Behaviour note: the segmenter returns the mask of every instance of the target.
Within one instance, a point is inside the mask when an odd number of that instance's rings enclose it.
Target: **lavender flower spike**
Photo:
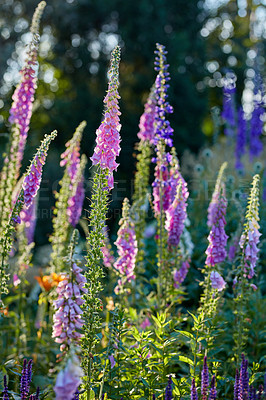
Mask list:
[[[28,364],[26,359],[24,359],[23,363],[23,367],[21,376],[20,387],[20,392],[21,398],[22,400],[26,400],[30,389],[30,384],[32,376],[32,360],[29,360]]]
[[[9,400],[8,388],[7,383],[7,378],[5,374],[4,377],[4,387],[3,396],[3,400]]]
[[[187,216],[186,209],[187,208],[186,201],[183,196],[182,183],[180,182],[177,188],[177,192],[175,198],[173,202],[166,211],[166,220],[165,227],[168,232],[168,242],[169,246],[176,246],[179,244],[180,238],[184,228],[184,224]]]
[[[215,375],[213,375],[211,381],[211,386],[209,394],[209,400],[216,400],[217,396],[216,384]]]
[[[84,181],[84,171],[86,166],[87,160],[85,155],[83,155],[79,164],[73,181],[72,196],[68,200],[68,207],[67,212],[69,223],[75,228],[79,221],[82,212],[82,208],[85,196]]]
[[[222,190],[222,186],[224,179],[224,172],[227,166],[227,162],[224,162],[221,166],[218,175],[215,186],[214,192],[213,192],[211,201],[208,208],[208,219],[207,224],[210,229],[214,223],[215,215],[217,214],[217,210],[218,202],[221,190]]]
[[[207,358],[208,357],[204,356],[204,360],[203,369],[201,373],[201,390],[202,400],[207,400],[208,393],[209,379],[209,375],[207,363]]]
[[[162,139],[168,146],[172,147],[173,144],[171,136],[173,135],[173,130],[169,122],[166,118],[166,114],[174,112],[172,106],[168,103],[167,98],[167,90],[169,86],[167,83],[170,79],[168,69],[169,66],[166,62],[166,55],[165,46],[157,43],[156,45],[157,49],[155,52],[156,56],[155,61],[155,69],[158,73],[155,83],[155,88],[157,104],[156,110],[155,121],[155,143]]]
[[[172,390],[172,379],[171,375],[169,375],[167,387],[166,386],[165,400],[171,400],[173,399]]]
[[[191,390],[191,400],[198,400],[198,397],[196,388],[195,384],[195,380],[193,377],[192,381]]]
[[[108,173],[108,185],[109,189],[113,189],[113,171],[117,169],[118,165],[116,159],[120,152],[120,143],[121,139],[119,134],[121,127],[119,117],[121,113],[119,110],[118,101],[120,97],[118,93],[119,78],[120,47],[116,46],[111,55],[111,67],[109,71],[110,80],[109,82],[107,94],[104,100],[106,107],[104,118],[100,126],[96,132],[97,137],[96,140],[96,146],[94,150],[94,153],[91,159],[93,165],[99,165],[104,170],[106,169]]]
[[[54,131],[50,135],[46,135],[39,148],[34,158],[29,167],[25,177],[23,181],[22,187],[24,191],[24,202],[26,209],[30,206],[34,198],[37,194],[38,190],[40,186],[42,174],[42,169],[46,159],[49,146],[51,142],[55,137],[58,132]]]
[[[240,381],[239,372],[237,368],[236,370],[235,380],[234,387],[234,400],[238,400],[239,399],[240,391]]]

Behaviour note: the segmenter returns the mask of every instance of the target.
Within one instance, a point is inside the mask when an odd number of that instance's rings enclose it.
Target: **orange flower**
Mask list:
[[[65,275],[60,274],[60,275],[55,274],[57,273],[53,273],[51,274],[38,277],[36,276],[35,278],[38,282],[42,289],[43,289],[46,291],[50,291],[53,287],[58,286],[59,282],[65,279]]]

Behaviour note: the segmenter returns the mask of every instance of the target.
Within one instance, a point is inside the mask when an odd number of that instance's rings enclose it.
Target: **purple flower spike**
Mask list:
[[[216,400],[217,396],[216,384],[215,375],[213,375],[211,381],[211,386],[209,394],[209,400]]]
[[[204,356],[204,360],[203,369],[201,373],[201,390],[202,400],[207,400],[208,393],[209,379],[209,375],[207,363],[207,358],[208,357]]]
[[[4,387],[3,396],[3,400],[9,400],[8,388],[7,383],[7,378],[5,374],[4,377]]]
[[[195,384],[195,380],[193,377],[192,381],[191,390],[191,400],[198,400],[198,397],[196,388]]]
[[[172,147],[173,143],[172,140],[173,130],[169,122],[166,118],[166,114],[174,112],[172,106],[168,103],[167,98],[167,90],[169,86],[167,83],[170,79],[168,69],[169,65],[167,64],[165,46],[156,43],[157,50],[155,52],[156,56],[155,61],[155,69],[158,73],[155,84],[156,99],[157,101],[155,121],[155,142],[157,142],[161,139],[168,145]]]
[[[168,383],[166,388],[165,399],[166,400],[171,400],[173,399],[172,390],[172,379],[171,374],[168,379]]]
[[[210,233],[208,237],[209,245],[206,251],[207,257],[206,261],[206,265],[215,266],[215,264],[223,262],[227,256],[226,247],[228,237],[225,232],[224,228],[226,223],[225,218],[226,209],[227,205],[227,201],[225,195],[225,189],[223,185],[220,195],[217,199],[217,203],[216,207],[212,209],[213,214],[210,219],[212,223],[212,227]]]
[[[35,197],[32,202],[28,208],[24,207],[21,212],[20,214],[21,220],[25,225],[25,233],[27,238],[28,244],[31,244],[34,240],[34,233],[36,225],[36,215],[37,201],[37,197]]]
[[[119,74],[120,50],[119,46],[116,46],[112,53],[111,60],[111,68],[109,72],[110,79],[107,94],[104,100],[106,107],[104,118],[100,126],[96,132],[97,137],[96,140],[96,146],[94,150],[94,153],[91,159],[93,165],[99,165],[103,170],[108,169],[108,185],[109,189],[113,189],[113,171],[117,169],[118,165],[115,161],[120,152],[120,143],[121,139],[119,134],[121,127],[119,117],[121,113],[119,110],[118,101],[120,97],[118,93],[118,88],[119,82],[118,78]]]
[[[156,106],[156,96],[155,89],[153,86],[152,88],[146,103],[144,112],[141,117],[140,120],[139,126],[140,130],[138,134],[138,138],[141,140],[145,141],[149,141],[150,143],[154,144],[154,139],[155,131],[154,126],[155,118],[156,112],[155,114]]]
[[[27,399],[28,393],[29,393],[31,380],[32,374],[32,360],[29,360],[28,364],[26,359],[24,359],[23,363],[23,367],[21,376],[20,387],[20,391],[21,399],[23,400]]]
[[[173,273],[174,287],[178,289],[185,279],[187,275],[190,265],[188,261],[184,261],[182,264],[180,269],[179,270],[175,269],[174,268]]]
[[[240,107],[238,113],[238,124],[237,135],[235,153],[236,159],[235,168],[239,170],[243,169],[243,165],[241,162],[241,158],[244,153],[245,153],[246,139],[246,129],[247,129],[246,125],[246,121],[244,117],[244,113],[242,107]]]
[[[243,353],[242,355],[242,359],[240,373],[240,386],[241,392],[243,397],[246,392],[248,395],[249,389],[249,383],[248,366],[248,362],[245,358]]]
[[[234,387],[234,400],[238,400],[239,399],[240,391],[241,393],[240,386],[240,381],[239,372],[237,368],[236,370],[235,380]]]
[[[68,203],[67,216],[68,214],[69,223],[75,228],[78,223],[82,212],[82,208],[85,196],[84,181],[84,176],[82,175],[78,183],[77,183],[75,192],[72,197],[69,198]]]
[[[213,289],[218,289],[216,290],[221,291],[225,288],[226,284],[226,283],[221,275],[216,271],[211,271],[210,277],[211,283]]]
[[[225,128],[225,135],[229,137],[233,137],[235,134],[236,123],[235,108],[235,94],[236,88],[235,84],[236,80],[236,76],[231,72],[228,72],[225,77],[224,80],[223,95],[223,109],[222,114],[221,114],[225,122],[226,127]]]
[[[157,160],[157,164],[155,168],[155,179],[152,185],[153,187],[153,197],[154,197],[153,201],[155,217],[160,215],[160,210],[161,206],[160,201],[160,185],[162,192],[162,207],[165,212],[169,208],[171,201],[171,190],[170,177],[168,169],[169,163],[167,157],[167,155],[163,155],[161,160]]]
[[[168,242],[169,246],[178,246],[182,232],[183,232],[185,221],[187,217],[186,207],[187,208],[186,200],[183,196],[182,183],[180,182],[177,188],[177,192],[173,202],[166,211],[166,220],[165,227],[168,232]]]

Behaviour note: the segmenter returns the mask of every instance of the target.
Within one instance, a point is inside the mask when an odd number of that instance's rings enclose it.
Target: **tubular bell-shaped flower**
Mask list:
[[[74,178],[73,181],[72,196],[68,200],[68,206],[67,213],[70,224],[75,227],[79,221],[82,212],[82,208],[85,196],[84,181],[84,172],[87,162],[86,156],[83,155]]]
[[[80,367],[79,359],[75,354],[71,354],[66,366],[63,370],[61,370],[57,376],[56,383],[53,389],[56,394],[56,400],[73,400],[74,396],[75,396],[79,386],[81,383],[81,378],[83,374],[82,370]]]
[[[255,272],[256,263],[258,258],[258,254],[259,250],[257,246],[258,245],[261,234],[259,231],[260,226],[258,222],[259,220],[259,183],[260,179],[259,175],[255,175],[253,179],[252,186],[249,198],[248,203],[246,214],[246,221],[244,226],[244,230],[241,236],[240,241],[240,246],[242,250],[243,258],[243,264],[244,272],[248,274],[248,278],[250,279],[254,276]]]
[[[184,228],[184,224],[187,216],[186,209],[186,202],[183,196],[182,187],[182,183],[178,183],[177,192],[173,202],[166,211],[166,218],[165,227],[168,232],[168,242],[169,246],[176,246],[179,244],[180,238]]]
[[[114,289],[118,293],[122,290],[125,283],[135,279],[134,273],[137,251],[137,244],[135,232],[133,224],[130,219],[129,213],[130,211],[130,207],[129,202],[127,198],[125,198],[123,204],[122,217],[119,223],[120,227],[118,231],[118,236],[115,245],[117,246],[118,252],[119,257],[114,264],[114,268],[118,271],[121,277],[118,282],[118,286]]]
[[[119,133],[121,128],[119,116],[121,115],[119,109],[118,100],[120,97],[118,93],[119,78],[120,49],[118,45],[112,52],[111,61],[111,67],[109,71],[109,82],[107,94],[104,99],[106,107],[103,120],[96,132],[97,137],[96,140],[96,145],[93,156],[91,158],[93,165],[98,165],[98,163],[103,170],[108,170],[108,185],[109,189],[113,189],[113,171],[116,170],[119,164],[116,163],[116,158],[120,152],[120,143],[121,139]]]
[[[222,186],[224,178],[224,172],[227,166],[227,162],[224,162],[221,167],[219,171],[215,186],[214,192],[213,192],[211,201],[208,208],[208,215],[207,224],[210,229],[214,223],[215,218],[217,213],[217,209],[219,202],[218,202],[222,188]]]
[[[161,151],[158,151],[157,156],[157,161],[155,169],[155,179],[152,185],[153,187],[153,200],[154,210],[155,216],[159,216],[161,211],[165,211],[168,209],[171,202],[171,186],[169,178],[169,171],[168,169],[169,165],[169,161],[171,158],[170,154],[165,154]],[[161,145],[159,143],[158,147],[161,149]]]

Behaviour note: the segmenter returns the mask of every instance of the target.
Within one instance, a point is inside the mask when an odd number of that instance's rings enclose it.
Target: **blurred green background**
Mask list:
[[[253,0],[226,1],[210,0],[203,1],[187,0],[48,0],[41,24],[41,38],[39,63],[39,82],[24,163],[24,169],[44,134],[54,129],[58,129],[58,136],[50,152],[44,174],[40,197],[39,219],[42,223],[37,225],[36,244],[46,243],[51,227],[51,210],[54,203],[53,192],[58,189],[58,182],[62,175],[59,158],[65,144],[81,121],[86,119],[87,123],[81,149],[88,157],[92,156],[96,130],[100,124],[103,110],[103,99],[107,86],[107,71],[111,49],[119,43],[123,51],[120,70],[121,120],[122,151],[119,158],[120,166],[115,178],[118,183],[112,195],[113,199],[110,214],[110,224],[116,219],[123,197],[131,195],[134,172],[134,145],[137,141],[138,124],[147,97],[156,75],[153,67],[155,42],[165,44],[168,54],[170,78],[169,101],[174,107],[174,114],[169,118],[174,131],[174,141],[179,157],[186,148],[196,153],[203,145],[212,142],[213,132],[211,108],[222,104],[222,75],[230,68],[237,74],[238,101],[251,78],[255,63],[261,65],[265,62],[263,48],[265,44],[265,1]],[[28,31],[31,17],[38,2],[33,0],[6,0],[1,4],[0,25],[0,74],[2,78],[0,88],[0,107],[2,112],[0,118],[0,145],[3,150],[8,138],[8,112],[14,87],[19,79],[19,70],[23,63],[25,45],[29,40]],[[255,61],[253,48],[260,55]]]

